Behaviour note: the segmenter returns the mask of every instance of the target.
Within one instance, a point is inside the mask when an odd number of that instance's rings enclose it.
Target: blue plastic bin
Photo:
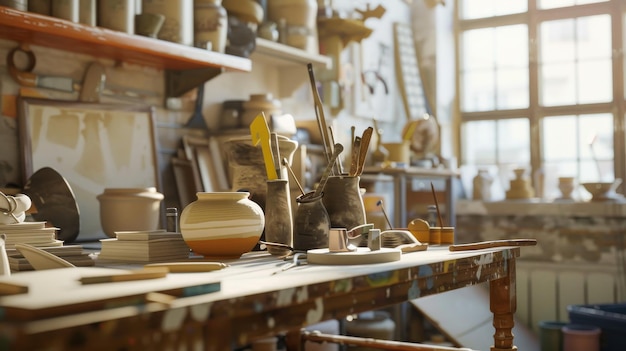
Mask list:
[[[620,304],[607,304],[585,305],[569,305],[567,308],[571,323],[582,324],[595,326],[600,328],[602,332],[600,337],[601,351],[622,351],[626,350],[626,303]]]

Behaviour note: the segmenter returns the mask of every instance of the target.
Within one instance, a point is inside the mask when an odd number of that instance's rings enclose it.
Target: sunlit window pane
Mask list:
[[[557,117],[543,118],[542,133],[543,156],[545,161],[560,161],[577,160],[578,156],[576,151],[578,142],[576,119],[574,116],[561,116]]]
[[[527,118],[519,119],[497,120],[498,144],[498,160],[500,164],[511,164],[523,167],[530,164],[530,143],[529,122]]]
[[[575,39],[574,20],[572,19],[543,22],[540,26],[540,52],[539,59],[543,64],[567,61],[572,61],[575,57]]]
[[[463,159],[465,164],[477,165],[494,164],[496,163],[496,121],[471,121],[463,124],[462,135],[462,149]]]
[[[611,19],[609,15],[600,15],[596,16],[582,17],[576,20],[577,35],[576,40],[577,49],[576,51],[578,59],[582,60],[589,59],[604,58],[609,59],[612,53],[611,42]]]
[[[529,95],[528,90],[528,30],[526,25],[512,25],[484,29],[470,30],[465,32],[462,37],[463,49],[461,65],[462,69],[461,73],[462,87],[461,91],[462,101],[461,107],[464,112],[479,111],[498,109],[528,108]]]
[[[495,54],[494,43],[494,28],[488,28],[484,29],[470,30],[462,33],[462,43],[463,47],[462,52],[462,70],[476,69],[493,68],[496,55]]]
[[[467,19],[472,19],[490,17],[510,14],[527,12],[527,0],[460,0],[461,8],[462,18]]]
[[[546,117],[542,121],[542,141],[544,162],[551,172],[563,176],[575,176],[582,182],[587,181],[612,180],[613,170],[614,145],[613,140],[613,119],[611,114],[592,114],[594,115]],[[578,163],[578,169],[572,170],[572,163]]]
[[[543,106],[553,106],[589,103],[607,102],[612,100],[612,80],[610,15],[599,15],[571,19],[545,22],[540,25],[540,100]]]
[[[510,69],[506,70],[501,70],[497,72],[497,109],[507,109],[524,108],[528,107],[529,92],[528,87],[528,73],[527,69]]]
[[[609,0],[538,0],[538,8],[544,9],[555,8],[586,4],[592,3],[596,3],[608,1]]]
[[[607,59],[607,60],[588,62],[581,62],[578,66],[578,75],[579,79],[578,90],[578,103],[587,103],[606,102],[612,100],[612,76],[611,61]]]
[[[541,104],[545,106],[570,105],[575,103],[576,99],[576,94],[575,67],[573,63],[547,64],[541,65],[540,76],[541,83],[540,90]]]
[[[528,67],[528,31],[526,25],[512,25],[510,26],[502,26],[496,28],[495,37],[496,62],[498,66],[521,67]]]
[[[495,108],[494,76],[494,72],[491,70],[474,71],[463,74],[461,78],[463,82],[462,89],[462,109],[465,111],[482,111],[491,110]]]

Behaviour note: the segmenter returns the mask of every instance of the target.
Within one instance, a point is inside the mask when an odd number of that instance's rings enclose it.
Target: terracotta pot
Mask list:
[[[197,200],[191,203],[183,209],[180,219],[180,229],[184,240],[193,251],[208,258],[225,259],[239,258],[242,254],[251,251],[258,242],[265,225],[264,213],[260,206],[248,198],[250,194],[246,192],[198,192]]]
[[[147,231],[159,229],[161,217],[160,206],[163,199],[164,195],[156,191],[154,187],[146,188],[106,188],[103,193],[97,196],[100,206],[100,220],[102,228],[105,234],[110,237],[115,237],[115,231]]]

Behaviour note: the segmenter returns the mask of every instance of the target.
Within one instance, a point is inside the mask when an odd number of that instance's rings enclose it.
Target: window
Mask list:
[[[572,176],[580,183],[624,178],[624,83],[623,33],[615,33],[613,28],[623,28],[626,21],[626,4],[619,0],[458,0],[459,103],[461,136],[460,149],[461,165],[471,169],[488,168],[502,179],[513,179],[513,168],[525,168],[530,179],[536,174],[543,175],[543,194],[537,195],[549,200],[559,197],[558,178]],[[581,190],[580,199],[589,199],[590,195]],[[505,191],[509,181],[501,181]]]

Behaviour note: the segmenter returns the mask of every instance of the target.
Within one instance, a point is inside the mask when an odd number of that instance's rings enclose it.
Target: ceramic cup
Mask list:
[[[165,16],[161,14],[151,13],[143,13],[135,15],[135,28],[136,34],[149,37],[156,38],[163,25],[165,21]]]

